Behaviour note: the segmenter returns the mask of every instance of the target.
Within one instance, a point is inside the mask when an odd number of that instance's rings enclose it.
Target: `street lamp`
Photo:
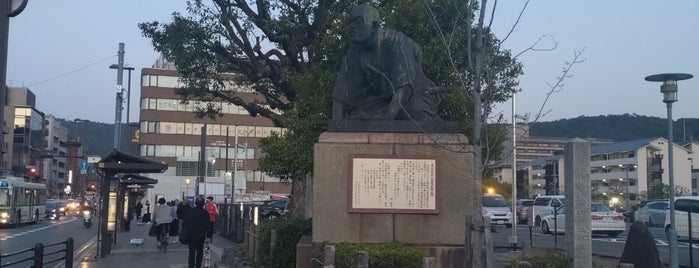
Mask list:
[[[186,196],[189,196],[189,191],[188,193],[189,185],[191,181],[189,178],[186,178],[185,181],[187,187],[186,188]]]
[[[674,143],[673,139],[672,116],[672,103],[678,101],[677,94],[677,81],[689,79],[693,78],[693,75],[684,73],[665,73],[663,74],[656,74],[645,77],[645,81],[658,82],[664,82],[661,86],[661,93],[663,93],[663,102],[666,103],[668,123],[668,169],[670,193],[669,200],[670,220],[670,224],[667,229],[667,233],[669,241],[670,267],[674,268],[678,267],[678,255],[675,214],[675,191],[673,163],[673,147]]]
[[[133,67],[128,66],[124,66],[123,69],[128,71],[127,92],[127,106],[126,121],[127,125],[130,121],[129,119],[130,109],[130,103],[131,83],[131,71],[135,70],[135,68]],[[108,67],[111,69],[118,69],[120,65],[116,64],[113,64]]]
[[[512,248],[512,251],[516,251],[517,247],[517,221],[518,223],[517,214],[517,182],[516,184],[517,176],[517,141],[516,143],[517,135],[516,127],[517,125],[517,119],[520,119],[526,122],[528,119],[528,113],[526,116],[516,115],[516,92],[513,92],[512,99],[512,140],[513,144],[512,151],[512,209],[513,227],[511,231],[510,243]]]

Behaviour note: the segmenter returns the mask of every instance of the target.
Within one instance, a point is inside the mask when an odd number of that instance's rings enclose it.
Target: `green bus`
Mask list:
[[[23,178],[13,177],[5,176],[7,177],[0,177],[0,225],[5,225],[16,226],[25,223],[35,223],[42,219],[45,214],[46,196],[46,185],[38,183],[25,182]]]

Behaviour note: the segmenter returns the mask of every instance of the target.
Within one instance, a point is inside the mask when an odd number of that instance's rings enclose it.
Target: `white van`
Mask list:
[[[676,225],[675,227],[678,237],[685,238],[689,238],[689,217],[691,214],[691,219],[692,239],[699,239],[699,196],[683,196],[675,198],[675,219]],[[668,208],[665,220],[665,229],[667,234],[670,223],[670,211]]]
[[[565,203],[565,196],[561,195],[543,195],[535,198],[532,208],[532,217],[534,226],[540,226],[542,219],[547,216],[554,215],[555,208],[562,207]]]
[[[513,223],[513,217],[511,209],[508,203],[501,194],[494,194],[484,193],[482,197],[482,215],[491,217],[491,225],[505,225],[507,228],[511,228]]]

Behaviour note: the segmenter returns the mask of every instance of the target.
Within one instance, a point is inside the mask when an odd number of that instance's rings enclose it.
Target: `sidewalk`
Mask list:
[[[139,225],[132,221],[131,227],[131,231],[117,233],[117,238],[116,245],[112,244],[111,253],[104,258],[95,257],[97,253],[97,239],[91,239],[84,248],[77,249],[74,258],[74,268],[90,268],[94,267],[107,268],[128,268],[143,267],[158,268],[162,267],[177,268],[187,267],[188,255],[188,246],[177,243],[171,243],[168,245],[167,254],[157,250],[155,238],[147,235],[151,223]],[[216,234],[213,238],[213,243],[210,245],[211,267],[220,260],[224,248],[233,247],[234,243]],[[134,246],[129,243],[132,238],[143,238],[145,242],[143,246]]]

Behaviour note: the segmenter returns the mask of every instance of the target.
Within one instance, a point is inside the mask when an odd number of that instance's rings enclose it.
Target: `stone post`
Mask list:
[[[565,144],[564,155],[565,203],[565,233],[566,243],[565,247],[567,257],[573,260],[572,267],[592,267],[591,244],[591,195],[590,172],[591,168],[590,159],[590,146],[588,141],[579,138],[575,138]]]
[[[335,246],[333,245],[326,245],[324,248],[323,268],[334,268],[335,258]]]
[[[358,251],[357,254],[357,268],[369,268],[369,259],[368,252],[366,251]]]

